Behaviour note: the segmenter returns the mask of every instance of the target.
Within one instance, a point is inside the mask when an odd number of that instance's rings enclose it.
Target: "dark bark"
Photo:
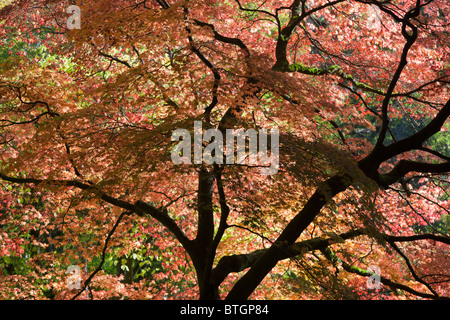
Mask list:
[[[201,299],[213,299],[215,294],[211,289],[208,281],[212,267],[213,258],[211,249],[214,235],[213,206],[213,195],[214,177],[212,172],[208,171],[205,167],[201,167],[199,171],[198,198],[197,210],[198,212],[198,224],[197,235],[193,243],[193,248],[191,256],[196,270],[198,279]]]
[[[293,244],[301,234],[309,225],[320,212],[322,208],[328,201],[328,200],[346,189],[351,184],[351,178],[346,175],[338,175],[329,179],[322,184],[311,197],[301,211],[292,219],[278,238],[270,248],[256,261],[248,272],[237,282],[225,299],[234,300],[240,300],[247,299],[253,291],[283,256],[282,251]]]

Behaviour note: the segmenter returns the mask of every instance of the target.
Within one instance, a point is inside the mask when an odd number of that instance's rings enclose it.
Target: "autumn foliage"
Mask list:
[[[448,299],[450,286],[449,233],[450,112],[449,87],[449,2],[445,0],[345,0],[231,1],[199,0],[93,1],[15,0],[0,3],[0,299],[437,299]],[[192,131],[194,121],[202,121],[203,129],[278,129],[280,133],[279,173],[261,176],[258,164],[174,164],[171,157],[173,131],[182,128]],[[78,266],[82,283],[77,288],[68,287],[69,266]],[[68,6],[75,5],[80,9],[80,29],[70,28]]]

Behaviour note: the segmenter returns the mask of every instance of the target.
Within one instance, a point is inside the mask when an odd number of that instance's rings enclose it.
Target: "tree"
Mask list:
[[[3,270],[2,297],[99,298],[186,298],[214,299],[281,298],[407,298],[448,299],[449,280],[448,232],[450,156],[448,152],[450,103],[448,96],[448,2],[443,0],[396,0],[184,1],[54,1],[16,0],[1,9],[1,36],[0,111],[2,203],[2,256],[5,266],[30,266],[31,270]],[[175,164],[170,157],[177,142],[170,137],[179,128],[193,134],[194,121],[200,121],[203,129],[277,129],[279,133],[279,171],[273,175],[260,175],[260,165],[220,163]],[[67,291],[65,270],[73,263],[87,270],[80,288]],[[214,142],[204,139],[203,150]],[[79,18],[80,29],[72,21]],[[141,274],[139,267],[150,266]]]

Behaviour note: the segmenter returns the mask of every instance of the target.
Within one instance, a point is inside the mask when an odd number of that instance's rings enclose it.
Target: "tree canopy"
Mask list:
[[[234,0],[99,0],[93,1],[15,0],[0,2],[0,298],[5,299],[448,299],[450,278],[449,237],[450,108],[449,89],[449,2],[445,0],[268,0],[264,1]],[[203,131],[237,129],[279,132],[279,149],[270,151],[280,162],[275,174],[261,174],[262,163],[197,162],[175,163],[171,157],[177,144],[172,133],[180,128],[194,136],[194,123],[201,123]],[[205,136],[200,147],[205,152],[215,142]]]

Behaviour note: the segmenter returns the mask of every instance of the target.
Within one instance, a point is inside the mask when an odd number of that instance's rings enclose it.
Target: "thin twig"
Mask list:
[[[117,219],[112,229],[111,230],[108,234],[102,251],[102,255],[100,263],[94,271],[86,280],[83,285],[83,286],[79,291],[71,300],[75,300],[88,286],[93,278],[101,269],[103,265],[105,260],[106,252],[108,246],[108,242],[109,242],[117,227],[122,219],[125,215],[129,215],[132,213],[129,211],[123,211]],[[91,298],[92,300],[92,296],[91,294]]]

